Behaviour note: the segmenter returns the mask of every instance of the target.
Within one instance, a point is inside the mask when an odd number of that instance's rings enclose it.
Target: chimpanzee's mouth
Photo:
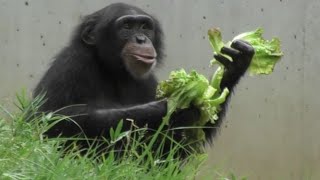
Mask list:
[[[133,56],[136,60],[141,61],[145,62],[143,63],[152,64],[154,61],[155,63],[156,56],[147,55],[141,54],[131,54],[131,56]]]

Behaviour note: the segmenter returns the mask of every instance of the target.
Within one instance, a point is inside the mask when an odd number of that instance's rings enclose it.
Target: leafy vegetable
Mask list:
[[[263,29],[259,28],[257,30],[243,33],[238,35],[234,37],[232,41],[227,43],[225,46],[230,46],[233,41],[239,39],[245,40],[251,44],[255,50],[255,54],[249,67],[249,72],[252,74],[268,74],[272,73],[275,65],[278,60],[283,56],[283,52],[281,52],[280,45],[280,41],[278,38],[274,38],[270,41],[266,40],[262,37]],[[209,38],[211,45],[215,52],[221,54],[220,50],[224,45],[221,34],[220,29],[214,28],[208,31]],[[232,59],[228,57],[228,59]]]
[[[157,98],[163,98],[168,97],[168,112],[164,119],[165,122],[168,123],[169,119],[174,112],[178,109],[184,109],[190,107],[191,104],[200,110],[200,117],[199,121],[194,122],[193,126],[203,126],[210,121],[212,123],[218,119],[217,113],[218,113],[220,109],[220,105],[224,102],[226,98],[230,91],[226,88],[221,92],[220,87],[220,83],[222,79],[223,73],[223,68],[218,68],[212,79],[209,84],[208,79],[204,76],[200,74],[195,71],[191,71],[189,74],[183,69],[176,71],[171,72],[168,80],[160,82],[160,83],[157,89]],[[205,138],[203,130],[198,128],[187,130],[186,136],[190,136],[188,140],[202,140]]]

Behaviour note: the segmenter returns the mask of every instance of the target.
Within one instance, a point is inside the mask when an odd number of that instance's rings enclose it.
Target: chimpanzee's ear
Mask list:
[[[94,30],[97,23],[97,19],[93,17],[89,17],[88,20],[87,18],[83,24],[83,26],[81,32],[81,37],[82,41],[89,45],[95,45],[96,43],[96,36]]]

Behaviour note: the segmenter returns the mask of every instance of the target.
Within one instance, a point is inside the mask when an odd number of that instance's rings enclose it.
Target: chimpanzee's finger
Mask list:
[[[253,55],[254,53],[254,48],[248,43],[242,40],[235,40],[231,45],[231,47],[238,50],[242,53],[249,55]]]
[[[242,42],[247,44],[247,45],[251,46],[252,45],[248,42],[244,40],[240,39],[239,40],[239,41],[243,41]]]
[[[214,58],[222,64],[227,68],[231,65],[232,62],[227,58],[220,54],[214,54]]]
[[[226,47],[222,47],[221,49],[221,53],[225,54],[233,58],[234,59],[240,55],[240,52],[238,50],[231,48]]]

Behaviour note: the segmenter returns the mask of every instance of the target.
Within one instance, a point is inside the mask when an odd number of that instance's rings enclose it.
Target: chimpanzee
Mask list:
[[[62,121],[54,125],[46,134],[50,137],[56,137],[60,135],[70,137],[82,132],[88,137],[95,137],[108,136],[110,127],[116,127],[119,121],[123,119],[124,130],[130,129],[132,121],[125,121],[130,118],[136,126],[141,127],[146,126],[151,129],[156,129],[162,122],[162,118],[167,114],[167,100],[155,100],[157,81],[153,72],[155,68],[163,61],[163,32],[157,19],[138,8],[124,3],[115,3],[85,17],[82,22],[75,30],[69,44],[58,53],[53,62],[35,89],[34,97],[44,92],[47,100],[39,109],[44,112],[50,112],[59,110],[58,113],[72,117],[74,121]],[[221,88],[227,87],[232,90],[242,75],[246,72],[254,53],[252,46],[246,42],[239,40],[233,43],[231,48],[223,47],[221,52],[233,58],[232,62],[220,55],[213,56],[227,68],[221,84]],[[199,111],[193,107],[175,113],[170,121],[170,126],[178,127],[185,126],[187,122],[198,120]],[[208,141],[216,134],[217,128],[205,129]],[[214,127],[220,126],[226,104],[224,104],[219,119]]]

